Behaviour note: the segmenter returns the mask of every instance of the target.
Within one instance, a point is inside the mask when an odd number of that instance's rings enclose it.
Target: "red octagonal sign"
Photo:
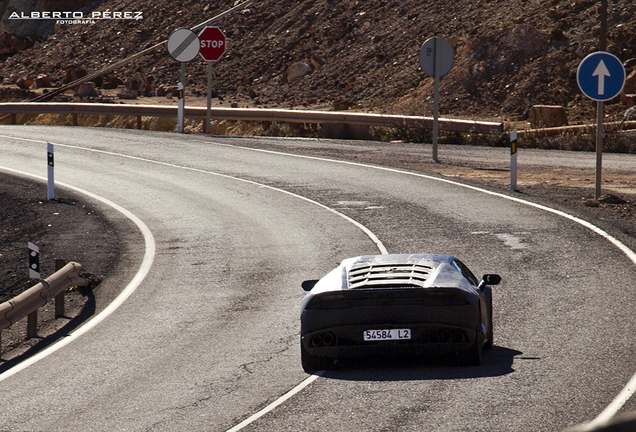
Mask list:
[[[209,61],[217,61],[224,53],[226,49],[226,38],[222,31],[217,27],[208,26],[203,29],[199,35],[200,45],[199,53],[204,60]]]

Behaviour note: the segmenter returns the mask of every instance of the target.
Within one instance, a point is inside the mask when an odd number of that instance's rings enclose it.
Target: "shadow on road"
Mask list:
[[[417,358],[395,357],[382,357],[363,361],[357,360],[341,360],[336,363],[334,369],[323,374],[323,378],[329,379],[353,381],[397,381],[455,379],[460,379],[502,376],[514,372],[512,365],[515,357],[521,355],[523,352],[503,347],[496,346],[484,351],[482,366],[465,366],[457,360],[452,358]]]
[[[94,295],[90,290],[87,294],[87,300],[79,314],[66,323],[63,327],[51,334],[42,338],[35,344],[22,353],[8,360],[0,358],[0,374],[10,369],[25,360],[40,352],[60,340],[66,337],[73,331],[83,324],[95,314],[96,310],[96,303]]]

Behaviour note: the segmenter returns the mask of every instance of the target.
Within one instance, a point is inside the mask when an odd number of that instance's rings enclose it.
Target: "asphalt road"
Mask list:
[[[325,373],[272,411],[242,430],[311,431],[554,431],[595,418],[614,399],[636,372],[636,318],[634,314],[636,266],[615,245],[583,226],[561,216],[499,196],[410,173],[244,148],[240,138],[227,140],[191,135],[96,129],[1,126],[0,131],[0,166],[45,176],[45,141],[55,142],[56,180],[88,191],[113,202],[135,215],[152,234],[151,269],[123,304],[87,333],[17,374],[0,381],[0,430],[22,431],[101,430],[161,431],[166,430],[227,431],[307,379],[300,365],[298,315],[302,280],[320,277],[345,257],[379,253],[382,245],[390,252],[437,252],[457,255],[477,274],[500,273],[504,280],[494,291],[495,347],[486,353],[483,367],[466,367],[432,363],[366,364]],[[142,262],[143,245],[136,245],[140,252],[128,271],[115,275],[124,286]],[[630,398],[620,412],[636,411],[636,402]],[[378,237],[379,244],[349,217]]]

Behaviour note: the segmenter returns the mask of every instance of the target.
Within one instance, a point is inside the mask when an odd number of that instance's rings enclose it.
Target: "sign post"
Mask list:
[[[184,123],[185,92],[185,63],[194,59],[199,52],[199,40],[197,34],[188,29],[182,28],[176,30],[171,33],[167,41],[167,47],[168,51],[173,58],[181,63],[181,70],[179,94],[179,109],[177,131],[182,134],[184,128],[183,121]]]
[[[452,68],[454,63],[454,51],[449,42],[444,39],[436,37],[432,37],[425,41],[420,50],[419,58],[421,67],[424,72],[431,77],[434,77],[434,111],[433,134],[433,160],[438,162],[437,152],[439,129],[439,101],[440,81],[441,77],[445,76]]]
[[[621,62],[616,56],[604,51],[598,51],[587,56],[580,64],[577,71],[577,80],[579,87],[584,94],[591,99],[597,101],[597,125],[596,148],[596,164],[595,199],[599,199],[601,195],[601,186],[603,131],[604,109],[604,102],[612,99],[620,93],[625,83],[626,77],[626,72]]]
[[[211,109],[212,77],[212,63],[216,61],[225,53],[226,47],[226,37],[218,27],[208,26],[203,29],[199,35],[200,45],[199,55],[207,62],[207,101],[206,124],[205,132],[210,134],[211,120]]]

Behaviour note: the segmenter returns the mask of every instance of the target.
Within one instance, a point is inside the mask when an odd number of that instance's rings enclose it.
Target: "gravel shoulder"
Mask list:
[[[82,275],[89,280],[89,286],[70,289],[66,296],[65,317],[54,320],[54,304],[48,304],[38,312],[38,337],[26,341],[26,318],[2,332],[2,343],[0,347],[0,372],[9,368],[16,362],[44,348],[79,326],[106,307],[123,288],[137,267],[141,256],[143,241],[135,226],[122,215],[99,202],[94,202],[75,192],[56,187],[56,200],[47,200],[46,184],[29,179],[0,172],[0,302],[4,302],[37,284],[38,280],[29,278],[27,241],[36,244],[40,251],[40,271],[42,279],[55,273],[55,259],[79,262],[83,267]]]

